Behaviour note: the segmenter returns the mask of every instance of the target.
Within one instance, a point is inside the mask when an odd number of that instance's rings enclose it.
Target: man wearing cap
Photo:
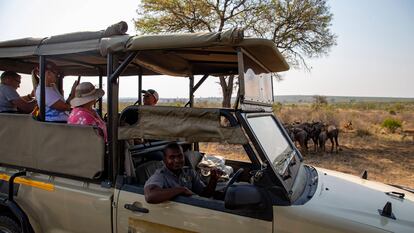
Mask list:
[[[147,90],[142,90],[142,92],[144,95],[143,101],[144,105],[147,105],[152,106],[156,105],[159,99],[159,96],[157,92],[153,89],[149,89]]]
[[[69,125],[70,124],[91,125],[96,126],[101,129],[103,138],[107,141],[107,135],[106,124],[93,108],[94,105],[98,99],[102,97],[105,93],[102,89],[98,89],[94,87],[92,83],[88,82],[83,82],[78,85],[75,90],[75,96],[70,102],[73,109],[69,116],[68,121]]]
[[[36,105],[36,101],[32,99],[30,93],[26,96],[22,97],[18,94],[16,90],[20,87],[21,79],[20,75],[13,71],[4,71],[0,77],[1,82],[0,85],[0,112],[16,113],[18,112],[25,113],[29,113],[33,110]]]

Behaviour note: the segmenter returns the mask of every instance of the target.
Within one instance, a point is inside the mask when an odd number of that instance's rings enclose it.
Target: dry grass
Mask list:
[[[200,151],[204,152],[210,155],[219,155],[229,159],[241,161],[250,162],[250,160],[246,154],[244,148],[240,145],[219,144],[217,143],[200,143]]]
[[[341,151],[337,154],[323,153],[313,154],[309,153],[305,158],[306,163],[316,166],[339,171],[356,175],[360,175],[365,170],[367,170],[369,179],[379,181],[384,183],[397,184],[414,187],[414,142],[409,140],[402,140],[400,135],[378,135],[360,137],[354,132],[345,133],[341,132],[339,140]],[[327,142],[327,148],[330,148],[330,142]]]
[[[299,105],[283,106],[277,109],[276,115],[285,123],[297,121],[305,122],[318,121],[322,121],[329,124],[334,124],[340,128],[339,142],[340,146],[340,150],[338,154],[322,153],[316,153],[309,152],[305,157],[305,163],[320,167],[356,175],[360,175],[364,170],[368,170],[368,179],[391,184],[396,184],[414,187],[414,140],[413,136],[404,136],[404,132],[408,129],[414,129],[414,107],[413,103],[407,103],[403,108],[398,111],[391,112],[389,107],[381,105],[370,105],[366,109],[360,104],[356,107],[349,107],[327,106],[322,108],[316,109],[309,105]],[[226,145],[201,146],[202,151],[206,151],[209,153],[222,155],[230,159],[249,161],[242,148],[235,150]],[[397,119],[403,123],[402,129],[397,130],[396,133],[391,134],[380,126],[385,119],[391,117]],[[353,130],[345,130],[343,127],[348,121],[352,121]],[[311,151],[313,150],[313,146],[310,140],[309,145]],[[326,145],[328,151],[331,145],[328,141]]]
[[[369,179],[375,180],[386,183],[405,185],[410,187],[414,187],[414,138],[410,137],[404,136],[403,129],[414,129],[414,107],[413,103],[377,104],[371,103],[364,106],[362,103],[358,103],[357,107],[348,105],[338,106],[329,106],[315,110],[310,105],[294,106],[285,106],[277,113],[283,122],[302,121],[322,121],[330,124],[334,124],[340,128],[339,142],[341,150],[338,154],[322,153],[315,154],[309,153],[305,158],[306,163],[320,167],[339,171],[356,175],[360,175],[365,170],[367,170]],[[397,130],[393,135],[379,125],[387,118],[393,118],[402,122],[402,129]],[[352,121],[353,130],[347,130],[342,127],[349,121]],[[331,145],[328,141],[326,145],[328,151]],[[311,144],[309,148],[313,148]]]

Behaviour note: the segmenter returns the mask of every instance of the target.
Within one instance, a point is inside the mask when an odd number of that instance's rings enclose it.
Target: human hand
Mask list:
[[[35,76],[37,77],[39,74],[39,70],[36,66],[34,69],[32,69],[31,73],[32,77]]]
[[[212,168],[210,171],[211,179],[218,180],[221,176],[225,175],[225,172],[218,168]]]
[[[182,189],[182,190],[181,194],[187,196],[191,196],[195,194],[192,192],[192,191],[185,187],[181,187]]]

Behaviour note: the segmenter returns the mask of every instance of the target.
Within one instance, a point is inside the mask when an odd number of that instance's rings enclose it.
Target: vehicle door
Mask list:
[[[189,197],[180,196],[171,201],[158,204],[148,204],[145,200],[143,186],[124,184],[121,189],[116,190],[115,200],[117,200],[116,215],[117,232],[121,233],[148,232],[212,232],[210,233],[225,232],[249,233],[256,232],[272,232],[272,216],[261,216],[257,212],[255,217],[241,211],[234,211],[226,209],[223,201],[208,199],[197,196]]]

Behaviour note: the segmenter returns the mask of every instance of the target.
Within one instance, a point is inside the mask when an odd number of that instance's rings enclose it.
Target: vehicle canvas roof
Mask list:
[[[121,30],[114,30],[114,28],[121,28],[125,26],[123,21],[117,27],[113,25],[106,30],[95,32],[79,32],[53,36],[45,38],[26,38],[0,42],[0,70],[13,70],[23,73],[29,73],[38,62],[38,56],[43,55],[57,64],[64,75],[96,76],[101,72],[104,76],[106,72],[106,54],[111,53],[118,54],[121,60],[126,56],[128,52],[139,51],[135,59],[123,73],[125,75],[136,75],[142,72],[143,75],[154,75],[161,74],[177,76],[183,76],[203,74],[221,75],[238,73],[237,56],[236,49],[240,47],[247,51],[266,67],[270,72],[279,72],[288,70],[289,66],[272,41],[266,39],[250,38],[244,38],[243,31],[236,29],[232,29],[221,32],[211,32],[131,36],[126,34]]]

